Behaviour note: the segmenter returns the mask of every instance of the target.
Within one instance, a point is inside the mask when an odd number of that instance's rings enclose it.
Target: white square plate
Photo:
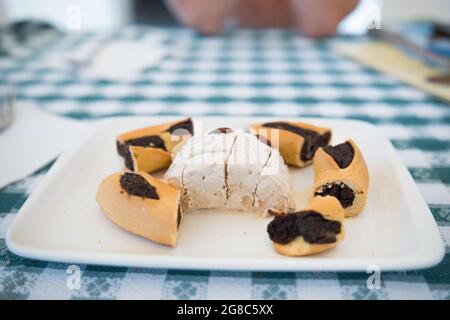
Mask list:
[[[42,182],[24,205],[7,234],[7,245],[11,251],[21,256],[43,260],[74,263],[142,267],[196,269],[292,271],[366,271],[369,266],[376,265],[383,271],[426,268],[438,264],[444,256],[443,241],[430,211],[419,192],[411,176],[399,158],[390,142],[372,125],[358,121],[308,118],[298,120],[332,128],[333,132],[332,144],[336,144],[350,137],[358,144],[368,164],[370,177],[370,188],[366,208],[359,216],[345,221],[346,236],[336,249],[314,256],[297,258],[281,256],[275,252],[265,230],[270,219],[247,213],[204,212],[186,214],[183,220],[177,248],[172,248],[156,244],[127,232],[114,225],[100,210],[95,200],[97,186],[104,177],[123,168],[123,164],[115,149],[115,138],[118,133],[148,125],[169,121],[174,118],[119,118],[103,121],[88,139],[59,158]],[[246,128],[250,122],[276,120],[271,118],[204,117],[194,119],[196,130],[203,125],[205,130],[220,127]],[[311,166],[303,169],[290,169],[298,210],[307,204],[307,193],[313,182],[313,170]]]

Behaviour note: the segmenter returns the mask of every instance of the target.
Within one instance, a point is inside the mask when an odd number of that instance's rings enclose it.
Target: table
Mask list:
[[[352,118],[367,121],[376,125],[390,138],[415,180],[431,209],[446,243],[446,255],[441,264],[434,268],[422,271],[381,273],[381,289],[369,290],[366,285],[367,273],[294,273],[195,271],[140,269],[113,267],[81,266],[81,290],[69,290],[66,286],[68,265],[29,260],[13,255],[5,245],[6,230],[29,195],[52,164],[30,176],[0,190],[0,299],[30,299],[47,298],[70,299],[121,299],[132,298],[155,299],[241,299],[395,299],[399,298],[450,299],[450,106],[391,78],[367,69],[335,54],[329,47],[334,40],[313,42],[288,31],[278,30],[255,31],[242,30],[219,37],[200,37],[185,29],[129,27],[114,34],[119,39],[136,39],[157,31],[168,45],[175,40],[184,43],[183,52],[143,72],[132,81],[125,83],[87,79],[41,65],[41,60],[49,51],[63,48],[67,50],[96,39],[96,34],[78,33],[55,36],[39,48],[19,59],[0,57],[1,82],[14,84],[18,90],[18,101],[33,101],[43,109],[77,119],[91,119],[119,115],[249,115],[295,117],[303,116]]]

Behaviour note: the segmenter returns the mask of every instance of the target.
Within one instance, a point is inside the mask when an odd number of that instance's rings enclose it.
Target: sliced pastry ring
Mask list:
[[[358,214],[364,209],[368,194],[369,180],[368,168],[364,159],[358,147],[353,140],[350,139],[344,143],[319,149],[314,156],[314,169],[315,173],[314,184],[311,195],[311,197],[315,197],[332,196],[337,198],[344,209],[346,217],[352,217]]]
[[[178,189],[155,178],[144,172],[121,172],[110,175],[103,180],[100,185],[97,192],[96,199],[103,212],[109,219],[120,227],[130,232],[161,244],[172,246],[176,246],[179,227],[182,219],[183,211],[181,203],[181,193]]]
[[[118,154],[124,158],[126,168],[131,171],[141,171],[149,173],[169,167],[172,157],[172,153],[176,151],[176,147],[182,142],[189,138],[193,135],[193,123],[190,117],[179,121],[175,121],[159,125],[147,127],[124,133],[118,136],[116,140]]]
[[[273,147],[278,148],[282,156],[287,164],[297,167],[303,167],[311,163],[317,148],[327,146],[331,138],[331,129],[324,128],[301,122],[288,122],[280,121],[278,122],[255,123],[250,126],[250,130],[254,133],[264,137],[271,143]]]
[[[300,122],[288,122],[281,121],[255,124],[251,125],[251,133],[257,136],[247,140],[257,141],[260,146],[277,148],[265,153],[266,160],[256,164],[256,172],[268,179],[258,178],[258,184],[247,193],[254,197],[250,207],[254,206],[258,195],[264,200],[278,191],[288,187],[288,174],[288,170],[283,161],[297,167],[304,167],[313,161],[315,176],[314,183],[310,196],[310,204],[302,211],[286,213],[292,205],[271,205],[263,206],[265,212],[271,208],[284,211],[278,213],[272,212],[276,217],[268,224],[267,231],[276,251],[287,256],[306,256],[329,250],[337,245],[344,237],[343,218],[355,216],[363,210],[367,199],[369,180],[367,165],[358,147],[352,140],[333,146],[328,145],[331,138],[331,130]],[[99,186],[96,199],[104,214],[113,222],[125,230],[164,245],[175,246],[184,210],[187,206],[182,187],[190,179],[184,179],[189,174],[188,160],[195,160],[193,155],[200,156],[197,144],[190,146],[197,140],[193,139],[186,144],[182,143],[193,136],[193,124],[191,118],[144,128],[122,134],[117,137],[117,151],[124,159],[128,171],[113,174],[105,178]],[[244,177],[249,176],[252,171],[242,172],[241,163],[230,161],[238,154],[237,149],[246,150],[247,144],[242,148],[237,148],[242,137],[226,127],[213,130],[206,137],[211,140],[221,140],[223,135],[228,138],[228,148],[219,148],[219,155],[226,154],[223,169],[211,170],[232,178],[235,172],[235,179],[225,180],[227,205],[234,199],[232,190],[241,190]],[[169,167],[166,177],[171,184],[152,177],[149,173]],[[203,180],[196,184],[209,191],[213,190],[206,182],[206,175],[195,172]],[[278,158],[284,166],[281,171],[271,160]],[[272,190],[263,182],[267,180],[272,185],[276,182],[281,183]],[[171,178],[179,177],[181,173],[181,181],[174,184]],[[215,149],[211,147],[206,154],[213,156]],[[279,169],[268,172],[263,170],[273,167]],[[172,164],[172,155],[180,149]],[[223,185],[216,189],[222,192]],[[278,173],[273,181],[274,173]],[[230,185],[229,181],[237,181]]]
[[[291,256],[302,256],[311,255],[328,250],[336,246],[344,237],[345,232],[343,222],[345,217],[343,209],[337,199],[333,197],[315,197],[306,208],[301,211],[278,215],[268,224],[267,231],[276,251],[282,255]]]

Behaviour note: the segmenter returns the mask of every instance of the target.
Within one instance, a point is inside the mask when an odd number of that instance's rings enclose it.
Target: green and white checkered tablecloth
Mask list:
[[[377,125],[392,141],[411,173],[432,211],[446,242],[446,256],[439,266],[424,271],[383,273],[381,289],[369,290],[366,285],[367,273],[294,273],[194,271],[88,266],[81,266],[81,289],[70,291],[66,286],[68,265],[30,260],[13,255],[6,247],[4,239],[8,225],[13,221],[20,208],[51,165],[22,180],[0,189],[0,299],[56,298],[61,299],[93,298],[106,299],[141,298],[158,299],[207,299],[220,298],[299,299],[316,298],[371,299],[420,298],[427,299],[450,299],[450,106],[395,80],[340,57],[330,50],[330,42],[311,41],[288,31],[275,30],[255,31],[244,30],[220,37],[203,38],[183,29],[162,29],[129,27],[113,35],[118,39],[138,39],[157,33],[167,47],[179,42],[176,54],[142,73],[131,82],[102,81],[79,76],[47,64],[53,53],[71,50],[98,39],[97,35],[77,33],[50,37],[39,47],[19,58],[0,57],[1,83],[15,84],[18,101],[30,101],[49,111],[79,119],[88,119],[119,115],[239,115],[339,117],[364,120]]]

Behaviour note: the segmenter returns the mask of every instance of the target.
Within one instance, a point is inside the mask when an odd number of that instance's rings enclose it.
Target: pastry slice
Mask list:
[[[269,159],[273,149],[259,140],[256,136],[242,132],[237,136],[227,163],[227,178],[228,198],[226,204],[226,209],[237,210],[253,210],[254,206],[256,191],[261,173]],[[261,206],[262,211],[265,206]]]
[[[253,206],[259,211],[266,213],[270,210],[275,210],[281,212],[287,212],[296,207],[292,190],[288,168],[284,162],[278,150],[272,148],[271,153],[258,179]]]
[[[183,202],[186,208],[191,209],[220,208],[225,207],[227,199],[226,172],[226,164],[236,137],[235,132],[224,133],[211,131],[209,134],[195,137],[184,144],[175,157],[171,165],[164,176],[164,180],[183,190]]]
[[[178,232],[182,217],[183,212],[181,204],[181,191],[178,189],[155,178],[144,172],[126,172],[122,173],[116,173],[109,176],[102,181],[98,189],[96,197],[97,202],[106,216],[113,222],[122,228],[130,232],[161,244],[172,246],[176,246]]]
[[[182,191],[182,199],[183,207],[187,209],[189,202],[188,195],[184,187],[183,180],[183,173],[185,169],[187,161],[191,158],[194,150],[194,145],[196,141],[196,137],[194,137],[181,144],[180,150],[176,153],[169,167],[165,173],[164,177],[164,181]]]
[[[226,178],[227,173],[226,168],[227,162],[232,150],[236,137],[235,132],[223,133],[218,133],[213,131],[208,134],[203,136],[194,144],[191,157],[185,161],[185,167],[182,177],[184,190],[186,194],[185,199],[189,200],[186,207],[192,209],[223,208],[226,206],[228,195],[228,189]]]
[[[267,230],[270,238],[273,242],[275,250],[282,255],[291,256],[304,256],[314,254],[328,250],[336,246],[344,237],[344,228],[343,224],[344,218],[344,212],[338,200],[332,196],[314,198],[305,210],[276,216],[268,225]]]
[[[292,194],[287,167],[277,150],[272,148],[253,135],[240,131],[219,130],[214,130],[205,136],[198,136],[186,142],[177,154],[165,175],[164,179],[173,185],[183,189],[183,201],[188,209],[200,209],[213,208],[233,210],[249,211],[264,214],[270,209],[281,210],[287,209],[292,202]],[[267,174],[262,177],[264,170]],[[262,187],[257,187],[260,182]],[[255,201],[259,193],[260,197]]]
[[[138,129],[122,134],[117,137],[117,149],[119,154],[124,158],[126,168],[132,171],[141,171],[149,173],[168,167],[171,162],[171,155],[176,149],[177,145],[184,141],[193,135],[193,121],[189,118],[181,121],[171,122],[159,125]]]
[[[203,154],[195,155],[186,161],[185,168],[181,178],[185,194],[186,206],[190,209],[222,208],[226,205],[227,191],[225,181],[225,165],[227,154],[223,152],[212,152]]]
[[[268,139],[274,148],[278,148],[282,156],[287,164],[298,167],[303,167],[312,162],[313,156],[318,148],[328,145],[331,137],[331,130],[326,128],[319,127],[301,122],[289,122],[280,121],[276,122],[271,122],[252,124],[250,129],[255,133]]]
[[[312,196],[332,196],[338,199],[345,211],[346,217],[352,217],[358,214],[364,209],[368,193],[369,180],[368,169],[365,161],[358,147],[351,139],[335,146],[328,146],[317,151],[314,160],[314,166],[315,176]]]

